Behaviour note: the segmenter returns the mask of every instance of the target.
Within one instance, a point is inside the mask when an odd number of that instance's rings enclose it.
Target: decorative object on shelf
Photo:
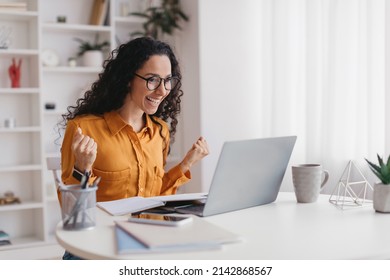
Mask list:
[[[10,245],[11,243],[9,234],[2,230],[0,230],[0,246],[3,245]]]
[[[8,49],[8,48],[11,44],[11,40],[12,28],[8,26],[1,26],[0,29],[0,49]]]
[[[333,204],[338,208],[343,210],[345,206],[352,207],[362,206],[371,202],[366,199],[367,191],[373,190],[373,188],[361,170],[357,165],[357,163],[351,160],[347,165],[340,179],[338,184],[332,193],[328,201]]]
[[[4,11],[8,12],[11,11],[20,12],[27,11],[27,3],[25,2],[14,2],[8,1],[6,2],[0,2],[0,11]]]
[[[4,194],[4,197],[0,197],[0,205],[5,205],[12,204],[21,203],[20,199],[14,195],[14,193],[10,191],[9,191]]]
[[[110,45],[108,41],[104,41],[100,43],[99,42],[99,36],[98,32],[95,36],[95,39],[93,43],[90,42],[79,38],[75,38],[76,41],[80,43],[79,50],[77,54],[77,56],[82,57],[83,64],[84,66],[95,67],[102,67],[103,61],[103,51],[107,49]]]
[[[15,118],[11,117],[9,117],[5,119],[4,122],[4,127],[9,128],[14,128],[16,123]]]
[[[94,0],[90,17],[90,24],[93,25],[107,25],[109,16],[109,0]]]
[[[378,212],[386,213],[390,213],[390,154],[386,163],[385,163],[381,157],[377,153],[377,157],[379,165],[373,163],[369,160],[365,159],[369,165],[370,168],[374,174],[380,181],[380,182],[374,184],[373,205],[374,209]]]
[[[103,63],[103,55],[102,51],[96,50],[89,50],[84,53],[82,57],[82,62],[83,66],[90,67],[101,67]]]
[[[125,2],[121,2],[123,3],[120,3],[120,16],[125,17],[129,15],[129,3]]]
[[[60,23],[66,23],[67,17],[63,15],[59,15],[58,17],[57,15],[57,22]]]
[[[49,103],[45,103],[45,109],[50,110],[54,110],[56,108],[56,104],[55,103],[47,102]]]
[[[69,58],[68,59],[68,66],[71,67],[75,67],[77,66],[77,62],[76,58],[72,57],[71,57]]]
[[[138,16],[144,18],[146,22],[143,24],[144,32],[138,31],[130,33],[130,37],[143,36],[150,36],[156,39],[162,39],[161,37],[165,34],[172,35],[176,29],[182,30],[179,24],[180,20],[188,21],[189,19],[187,15],[181,10],[180,4],[180,0],[163,0],[160,6],[156,6],[147,8],[144,13],[136,12],[130,13],[130,15]]]
[[[12,64],[9,66],[8,71],[11,82],[11,87],[14,88],[20,88],[21,69],[22,60],[20,58],[17,64],[15,58],[12,58]]]
[[[42,62],[44,66],[54,67],[58,66],[60,61],[59,56],[56,51],[55,51],[52,49],[44,49],[42,53]]]

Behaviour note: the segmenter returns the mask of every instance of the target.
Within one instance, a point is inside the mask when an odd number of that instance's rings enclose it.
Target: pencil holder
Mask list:
[[[81,185],[71,185],[67,186],[61,186],[62,208],[62,216],[63,228],[66,230],[77,230],[92,229],[96,224],[95,209],[96,211],[96,193],[97,187],[82,188]]]

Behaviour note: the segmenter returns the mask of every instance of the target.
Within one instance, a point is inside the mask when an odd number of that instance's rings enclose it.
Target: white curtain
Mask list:
[[[260,33],[262,48],[260,52],[261,62],[261,111],[262,135],[267,136],[295,134],[299,137],[290,163],[321,163],[331,172],[331,179],[325,192],[329,193],[333,190],[350,159],[362,163],[365,157],[376,161],[376,154],[384,155],[385,145],[385,0],[266,0],[261,2],[262,27]]]

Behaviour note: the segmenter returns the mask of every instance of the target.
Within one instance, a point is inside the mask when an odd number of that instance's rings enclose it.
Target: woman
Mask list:
[[[181,74],[177,59],[168,44],[145,37],[132,40],[112,52],[112,56],[105,62],[103,71],[84,96],[77,101],[76,106],[70,106],[64,117],[66,128],[61,150],[62,180],[65,184],[78,184],[84,174],[89,174],[92,180],[97,177],[101,177],[97,194],[97,201],[106,201],[135,196],[150,196],[174,194],[178,187],[190,180],[190,167],[209,153],[206,140],[202,136],[196,141],[180,163],[167,172],[163,171],[169,153],[171,140],[175,135],[182,93],[181,86]],[[66,252],[63,259],[71,259],[78,258]]]
[[[68,113],[64,117],[66,129],[61,150],[62,168],[62,179],[65,184],[77,184],[83,174],[90,173],[91,178],[101,177],[97,194],[97,201],[106,201],[135,196],[150,196],[174,194],[178,187],[190,180],[190,167],[209,153],[206,140],[202,136],[196,141],[180,163],[167,172],[163,172],[170,147],[170,141],[175,135],[182,93],[180,80],[181,74],[177,59],[169,45],[151,38],[144,37],[132,40],[113,51],[111,58],[105,62],[104,70],[83,97],[78,100],[76,106],[68,107]]]

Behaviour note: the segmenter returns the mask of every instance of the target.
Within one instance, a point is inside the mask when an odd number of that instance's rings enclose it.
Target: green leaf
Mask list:
[[[108,41],[106,41],[99,43],[99,35],[100,34],[96,33],[95,38],[93,43],[90,42],[79,38],[74,38],[74,40],[78,42],[80,44],[79,46],[79,50],[77,54],[79,56],[83,55],[84,53],[85,52],[89,50],[103,50],[110,45]]]
[[[142,17],[148,20],[143,24],[144,34],[149,35],[155,38],[159,35],[166,33],[172,35],[175,29],[181,29],[179,24],[181,19],[182,20],[188,21],[188,16],[180,9],[180,0],[162,0],[161,6],[155,7],[157,6],[147,8],[144,12],[137,12],[129,13],[132,15]]]
[[[380,167],[366,159],[365,159],[373,171],[380,173]]]
[[[178,11],[178,14],[183,20],[188,21],[189,19],[190,18],[181,11]]]
[[[150,16],[144,13],[134,12],[130,13],[129,15],[137,16],[145,18],[149,18]]]
[[[380,166],[382,167],[384,164],[382,159],[379,155],[378,153],[377,155],[378,161]]]
[[[390,184],[390,155],[387,161],[387,164],[384,164],[383,159],[377,153],[377,157],[379,165],[375,164],[371,162],[367,159],[365,159],[369,165],[370,168],[375,175],[380,179],[383,184]]]

